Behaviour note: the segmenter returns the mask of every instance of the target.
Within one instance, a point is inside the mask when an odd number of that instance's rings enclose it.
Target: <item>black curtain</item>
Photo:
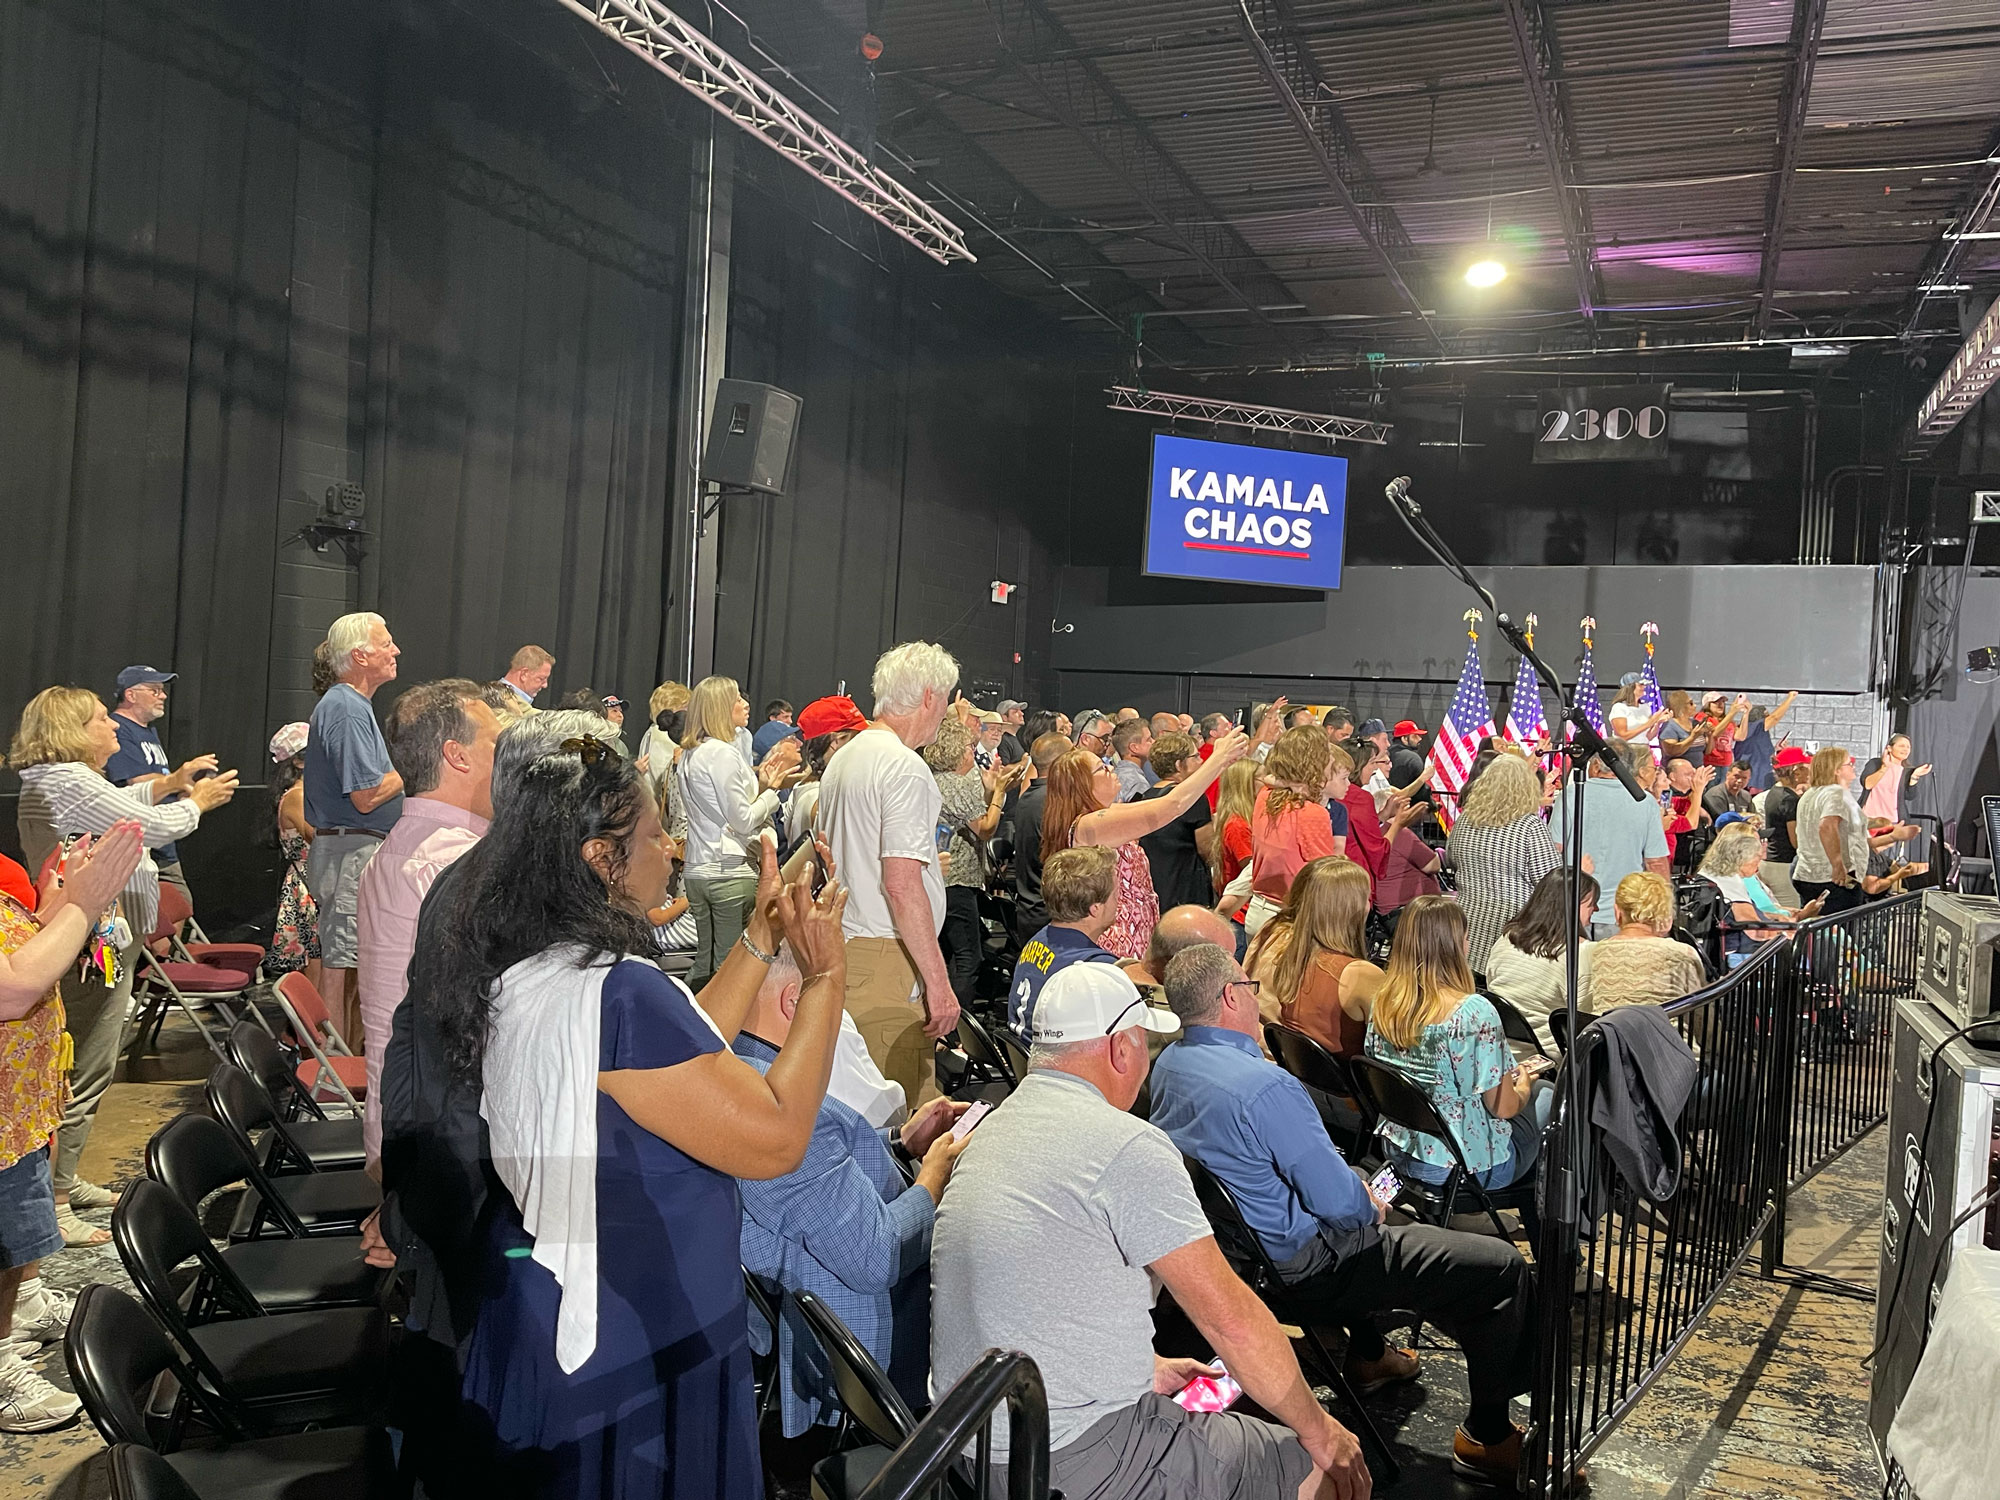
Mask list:
[[[25,699],[55,681],[108,690],[117,668],[135,661],[201,663],[178,687],[173,720],[178,741],[254,767],[263,723],[285,388],[294,134],[237,93],[174,64],[187,42],[171,16],[115,0],[7,0],[0,10],[0,513],[7,517],[6,587],[0,591],[0,716],[10,733]]]

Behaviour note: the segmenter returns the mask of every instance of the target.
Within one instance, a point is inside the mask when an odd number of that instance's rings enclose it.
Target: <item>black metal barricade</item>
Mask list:
[[[1008,1413],[1007,1500],[1049,1500],[1049,1436],[1047,1399],[1039,1368],[1023,1353],[989,1349],[932,1408],[861,1493],[857,1500],[913,1500],[956,1491],[947,1481],[948,1472],[958,1470],[967,1443],[976,1445],[969,1490],[980,1500],[988,1498],[993,1466],[989,1463],[991,1415],[1004,1403]]]
[[[1887,1116],[1890,1019],[1894,997],[1914,987],[1919,896],[1911,895],[1818,919],[1765,943],[1724,979],[1664,1008],[1698,1057],[1698,1082],[1681,1121],[1682,1173],[1679,1189],[1668,1203],[1649,1203],[1618,1177],[1589,1118],[1590,1098],[1605,1052],[1595,1029],[1586,1029],[1558,1075],[1556,1111],[1544,1139],[1541,1164],[1542,1232],[1536,1249],[1541,1340],[1523,1488],[1549,1498],[1569,1495],[1575,1470],[1633,1408],[1763,1239],[1762,1268],[1770,1275],[1782,1267],[1785,1195],[1837,1158]],[[1807,1278],[1823,1291],[1854,1291],[1826,1278]]]

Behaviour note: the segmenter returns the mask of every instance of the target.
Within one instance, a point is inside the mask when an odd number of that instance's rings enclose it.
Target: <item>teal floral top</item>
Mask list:
[[[1406,1051],[1391,1044],[1371,1023],[1366,1033],[1365,1055],[1396,1069],[1424,1090],[1457,1139],[1469,1169],[1476,1174],[1488,1171],[1511,1157],[1511,1127],[1487,1111],[1481,1096],[1515,1068],[1515,1060],[1507,1044],[1497,1012],[1486,998],[1470,993],[1449,1018],[1426,1027],[1414,1048]],[[1404,1155],[1447,1170],[1455,1164],[1448,1147],[1437,1138],[1384,1121],[1379,1134]]]

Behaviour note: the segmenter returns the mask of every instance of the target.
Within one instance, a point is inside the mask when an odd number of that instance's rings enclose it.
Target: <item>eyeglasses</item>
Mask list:
[[[1261,993],[1261,981],[1253,979],[1245,978],[1245,979],[1230,981],[1226,984],[1225,988],[1247,987],[1255,997]]]

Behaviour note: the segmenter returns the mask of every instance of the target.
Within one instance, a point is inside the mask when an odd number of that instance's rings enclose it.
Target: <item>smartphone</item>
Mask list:
[[[1555,1061],[1545,1056],[1537,1054],[1523,1059],[1518,1065],[1529,1077],[1537,1077],[1555,1067]]]
[[[989,1101],[981,1100],[974,1102],[971,1106],[954,1124],[951,1134],[955,1140],[963,1141],[977,1125],[994,1107]]]
[[[1385,1166],[1368,1184],[1370,1193],[1384,1203],[1393,1202],[1402,1185],[1399,1178],[1392,1168]]]
[[[1192,1412],[1218,1412],[1228,1409],[1242,1396],[1242,1388],[1225,1370],[1221,1361],[1217,1359],[1211,1367],[1218,1372],[1212,1376],[1198,1376],[1176,1392],[1172,1399],[1183,1408]]]

